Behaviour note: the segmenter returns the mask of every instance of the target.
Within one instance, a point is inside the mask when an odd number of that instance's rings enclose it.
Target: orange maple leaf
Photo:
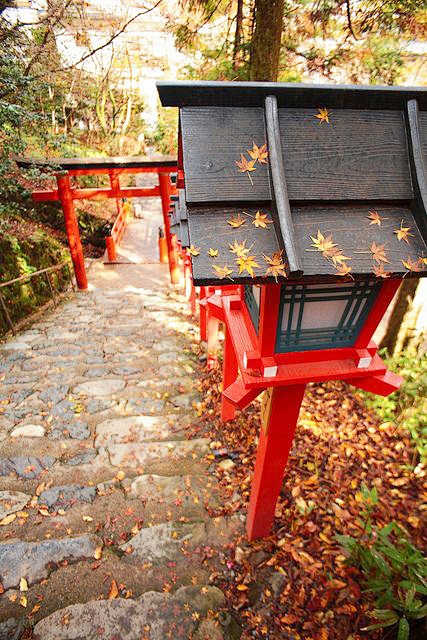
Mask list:
[[[248,153],[255,163],[257,160],[261,164],[267,164],[268,153],[266,144],[264,144],[260,147],[257,146],[255,142],[253,142],[253,149],[248,151]]]
[[[404,260],[401,261],[402,263],[408,271],[414,272],[418,272],[422,271],[422,260],[418,260],[417,262],[413,262],[410,258],[407,258],[406,261]]]
[[[386,257],[385,254],[384,245],[378,245],[377,246],[375,242],[373,242],[370,247],[370,251],[371,251],[373,255],[373,259],[379,264],[382,262],[389,263],[389,261]]]
[[[344,263],[337,266],[336,267],[336,274],[339,276],[344,276],[349,275],[352,269],[350,266],[345,263]]]
[[[118,588],[115,579],[112,579],[112,582],[108,598],[110,600],[117,598],[119,594]]]
[[[228,224],[234,228],[237,228],[244,224],[247,221],[241,217],[240,212],[237,217],[233,217],[228,220],[227,221]]]
[[[287,276],[285,269],[285,265],[282,258],[283,250],[276,252],[270,257],[265,255],[262,256],[265,261],[270,265],[267,269],[266,273],[267,277],[270,273],[274,277],[277,283],[277,276],[280,275],[286,278]]]
[[[405,241],[409,244],[408,236],[412,236],[413,238],[413,234],[409,233],[411,231],[411,227],[403,227],[403,219],[401,222],[400,228],[396,230],[394,230],[394,232],[397,236],[398,241],[404,240]]]
[[[369,213],[368,218],[371,220],[370,225],[376,225],[381,226],[382,217],[375,211],[369,211]]]
[[[319,113],[314,116],[319,119],[319,124],[324,123],[322,122],[330,123],[329,118],[329,113],[327,109],[325,108],[319,108]]]
[[[312,246],[319,251],[323,253],[324,257],[330,257],[328,256],[333,255],[337,252],[332,250],[338,246],[332,241],[332,235],[325,237],[318,228],[317,237],[310,236],[312,242]]]
[[[267,224],[272,224],[272,221],[268,219],[268,214],[261,213],[261,211],[257,211],[254,220],[251,222],[258,228],[263,228],[267,229],[268,228]]]
[[[243,153],[241,153],[241,161],[235,161],[236,163],[239,168],[239,172],[245,173],[246,172],[253,171],[256,169],[254,160],[248,161],[246,157],[245,157]]]
[[[390,272],[386,272],[384,269],[384,264],[381,262],[379,266],[374,265],[373,271],[376,276],[384,279],[390,277]]]

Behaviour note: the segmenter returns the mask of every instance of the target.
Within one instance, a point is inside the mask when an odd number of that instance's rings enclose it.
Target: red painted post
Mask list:
[[[208,312],[207,317],[207,363],[208,369],[213,369],[217,368],[218,364],[218,357],[217,353],[218,343],[218,339],[219,321],[212,314]]]
[[[207,341],[207,318],[206,299],[207,295],[206,294],[206,287],[200,287],[199,300],[200,325],[200,341]]]
[[[194,317],[196,314],[196,307],[197,295],[195,286],[194,286],[192,280],[191,282],[190,301],[190,305],[191,313]]]
[[[83,253],[78,226],[77,217],[75,211],[70,184],[70,179],[68,175],[57,176],[58,193],[63,209],[67,234],[68,242],[73,263],[76,280],[78,288],[82,290],[87,289],[88,285],[84,261]]]
[[[270,400],[265,406],[265,413],[259,441],[247,519],[247,535],[250,540],[268,535],[273,524],[276,502],[282,485],[284,472],[292,443],[302,400],[304,395],[305,385],[291,385],[293,386],[276,387],[267,391],[272,394]]]
[[[168,216],[168,212],[170,208],[170,198],[171,186],[169,173],[159,173],[159,183],[165,233],[168,250],[169,266],[171,282],[173,284],[178,284],[181,279],[180,271],[170,231],[170,221]]]
[[[222,380],[223,390],[229,387],[234,382],[235,382],[238,376],[238,365],[232,342],[228,328],[225,328],[225,336],[223,362],[223,373]],[[235,407],[223,394],[221,397],[221,418],[222,422],[226,422],[235,418]]]

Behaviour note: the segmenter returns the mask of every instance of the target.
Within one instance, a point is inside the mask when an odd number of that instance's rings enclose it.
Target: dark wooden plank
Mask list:
[[[37,167],[41,168],[54,166],[55,168],[60,167],[64,169],[92,169],[135,168],[142,167],[146,168],[169,167],[177,165],[177,158],[173,156],[118,156],[116,157],[74,158],[51,158],[47,159],[39,158],[14,158],[17,165],[21,168],[26,168]]]
[[[181,220],[180,223],[180,234],[181,244],[182,248],[186,248],[190,247],[190,240],[189,235],[188,220]]]
[[[414,217],[409,208],[392,206],[385,203],[375,209],[382,218],[381,226],[371,225],[368,217],[370,209],[365,205],[321,206],[305,206],[291,207],[297,242],[301,250],[304,274],[302,280],[337,280],[336,271],[333,264],[312,247],[311,235],[316,236],[318,228],[325,236],[331,234],[334,241],[350,259],[348,263],[352,268],[352,274],[356,279],[373,273],[374,262],[370,250],[372,242],[385,246],[386,257],[390,262],[384,265],[386,271],[402,275],[406,272],[401,260],[417,261],[421,256],[427,256],[427,248],[416,226]],[[245,224],[235,230],[227,224],[227,220],[243,210],[237,208],[197,207],[191,206],[189,211],[190,242],[200,249],[200,254],[192,259],[195,284],[200,285],[225,283],[230,281],[217,279],[212,265],[227,266],[233,269],[232,275],[234,283],[275,281],[265,276],[267,265],[262,254],[271,255],[280,248],[273,224],[268,230],[256,229],[251,223],[257,208],[245,208]],[[254,243],[250,252],[260,266],[254,270],[256,276],[253,280],[245,273],[239,276],[234,254],[230,252],[229,245],[235,240],[239,243],[246,239],[247,247]],[[394,231],[399,228],[402,221],[404,226],[411,227],[410,244],[398,240]],[[211,258],[207,253],[210,247],[219,251],[218,258]],[[417,276],[427,276],[427,270],[421,273],[407,274],[406,277]],[[270,212],[265,206],[261,211]]]
[[[322,122],[316,117],[319,107],[329,108],[328,104],[319,104],[315,109],[279,109],[279,119],[289,196],[290,200],[362,200],[374,199],[407,200],[413,198],[403,111],[329,110],[330,123]]]
[[[222,267],[226,265],[233,270],[232,276],[235,282],[256,281],[263,281],[268,265],[263,258],[263,254],[270,256],[280,249],[273,223],[268,225],[268,229],[256,228],[252,223],[258,209],[267,214],[271,221],[271,210],[265,207],[253,208],[220,208],[211,206],[201,208],[189,206],[189,224],[190,240],[193,245],[200,250],[200,254],[192,258],[193,268],[193,277],[196,285],[221,282],[225,284],[230,283],[229,279],[221,281],[215,274],[213,267],[215,265]],[[239,244],[246,240],[246,247],[252,247],[249,253],[260,266],[253,269],[257,277],[253,281],[246,271],[241,277],[238,276],[238,267],[235,254],[230,251],[229,245],[235,241]],[[239,214],[246,220],[244,224],[235,229],[226,222]],[[219,253],[218,257],[213,258],[208,255],[209,248],[218,249]]]
[[[327,105],[332,108],[375,109],[404,109],[407,101],[416,97],[421,110],[427,110],[427,89],[420,87],[406,87],[347,85],[320,85],[297,83],[263,83],[241,82],[182,82],[159,81],[156,84],[163,106],[263,106],[267,95],[276,95],[280,107],[315,107]]]
[[[181,110],[181,118],[186,198],[187,202],[250,201],[266,200],[271,198],[268,165],[257,163],[255,171],[250,172],[250,179],[247,173],[240,173],[235,161],[240,161],[240,154],[244,153],[250,162],[247,150],[252,149],[254,141],[259,147],[266,142],[266,136],[263,109],[219,108],[185,108]]]
[[[414,193],[414,213],[417,224],[425,242],[427,242],[427,164],[425,160],[425,153],[423,149],[423,143],[427,136],[427,126],[424,135],[424,141],[421,136],[421,121],[419,117],[418,105],[416,100],[410,100],[407,106],[406,119],[408,131],[408,142],[410,163]]]
[[[324,236],[332,235],[333,240],[347,257],[351,258],[348,263],[355,275],[370,273],[374,264],[370,248],[373,241],[378,245],[385,245],[385,255],[390,262],[384,264],[385,271],[404,273],[405,269],[401,261],[408,258],[415,262],[422,256],[427,256],[427,248],[416,225],[414,217],[409,208],[393,206],[385,204],[370,208],[366,205],[316,206],[293,207],[292,212],[298,246],[301,247],[304,275],[323,275],[336,273],[333,264],[312,247],[310,236],[316,236],[318,228]],[[404,227],[410,227],[412,236],[408,238],[409,245],[403,240],[399,241],[394,231],[400,227],[402,220]],[[381,226],[370,224],[368,217],[370,210],[377,211],[382,219]]]
[[[297,277],[302,275],[302,264],[297,246],[295,240],[295,234],[290,207],[288,196],[287,183],[284,166],[280,135],[279,117],[276,96],[267,96],[265,103],[265,113],[266,127],[269,155],[270,170],[273,198],[273,213],[277,215],[279,225],[279,229],[276,229],[276,234],[279,240],[283,240],[283,244],[289,268],[288,276]]]

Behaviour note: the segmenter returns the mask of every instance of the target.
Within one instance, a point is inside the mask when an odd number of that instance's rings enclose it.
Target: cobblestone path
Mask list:
[[[73,295],[23,333],[0,346],[0,640],[17,640],[22,637],[43,640],[111,640],[218,639],[231,637],[214,612],[225,606],[224,594],[208,582],[216,561],[206,562],[208,556],[224,563],[223,549],[242,526],[240,518],[209,517],[220,501],[215,477],[208,473],[209,440],[193,436],[189,426],[196,418],[192,404],[198,400],[197,375],[201,365],[196,354],[198,330],[189,317],[183,298],[167,284],[167,267],[156,265],[104,265],[98,261],[88,275],[93,289]]]

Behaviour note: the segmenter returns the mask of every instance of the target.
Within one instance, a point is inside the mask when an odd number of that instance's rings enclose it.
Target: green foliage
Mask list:
[[[178,127],[178,109],[174,108],[162,108],[159,113],[159,118],[156,126],[153,132],[145,137],[145,141],[147,145],[154,146],[156,150],[165,155],[174,155],[177,151],[177,146],[176,146]]]
[[[38,231],[27,238],[19,239],[15,236],[8,233],[0,234],[0,248],[2,275],[2,283],[13,279],[68,260],[68,252],[55,240],[43,232]],[[45,275],[39,275],[29,280],[2,288],[1,292],[12,320],[16,322],[32,312],[41,305],[49,300],[52,295]],[[65,267],[60,271],[55,273],[51,276],[53,285],[59,292],[67,288],[69,280],[69,270]],[[9,328],[4,315],[0,311],[0,335],[6,332]]]
[[[376,488],[370,489],[363,483],[361,489],[365,504],[365,510],[361,512],[361,517],[358,521],[362,528],[362,532],[359,538],[337,534],[336,538],[348,557],[348,563],[359,567],[363,576],[365,592],[372,594],[375,599],[375,608],[367,614],[376,621],[362,630],[371,631],[391,626],[395,629],[397,640],[407,640],[413,630],[416,634],[420,630],[427,629],[427,558],[410,542],[404,529],[393,522],[383,527],[379,528],[372,525],[372,513],[378,501]]]
[[[400,428],[405,429],[410,433],[413,443],[421,462],[425,462],[427,458],[427,354],[419,356],[406,351],[395,357],[386,357],[385,361],[389,369],[403,377],[403,383],[399,390],[387,397],[382,397],[374,394],[363,392],[362,394],[368,406],[374,409],[382,420],[393,422]]]

